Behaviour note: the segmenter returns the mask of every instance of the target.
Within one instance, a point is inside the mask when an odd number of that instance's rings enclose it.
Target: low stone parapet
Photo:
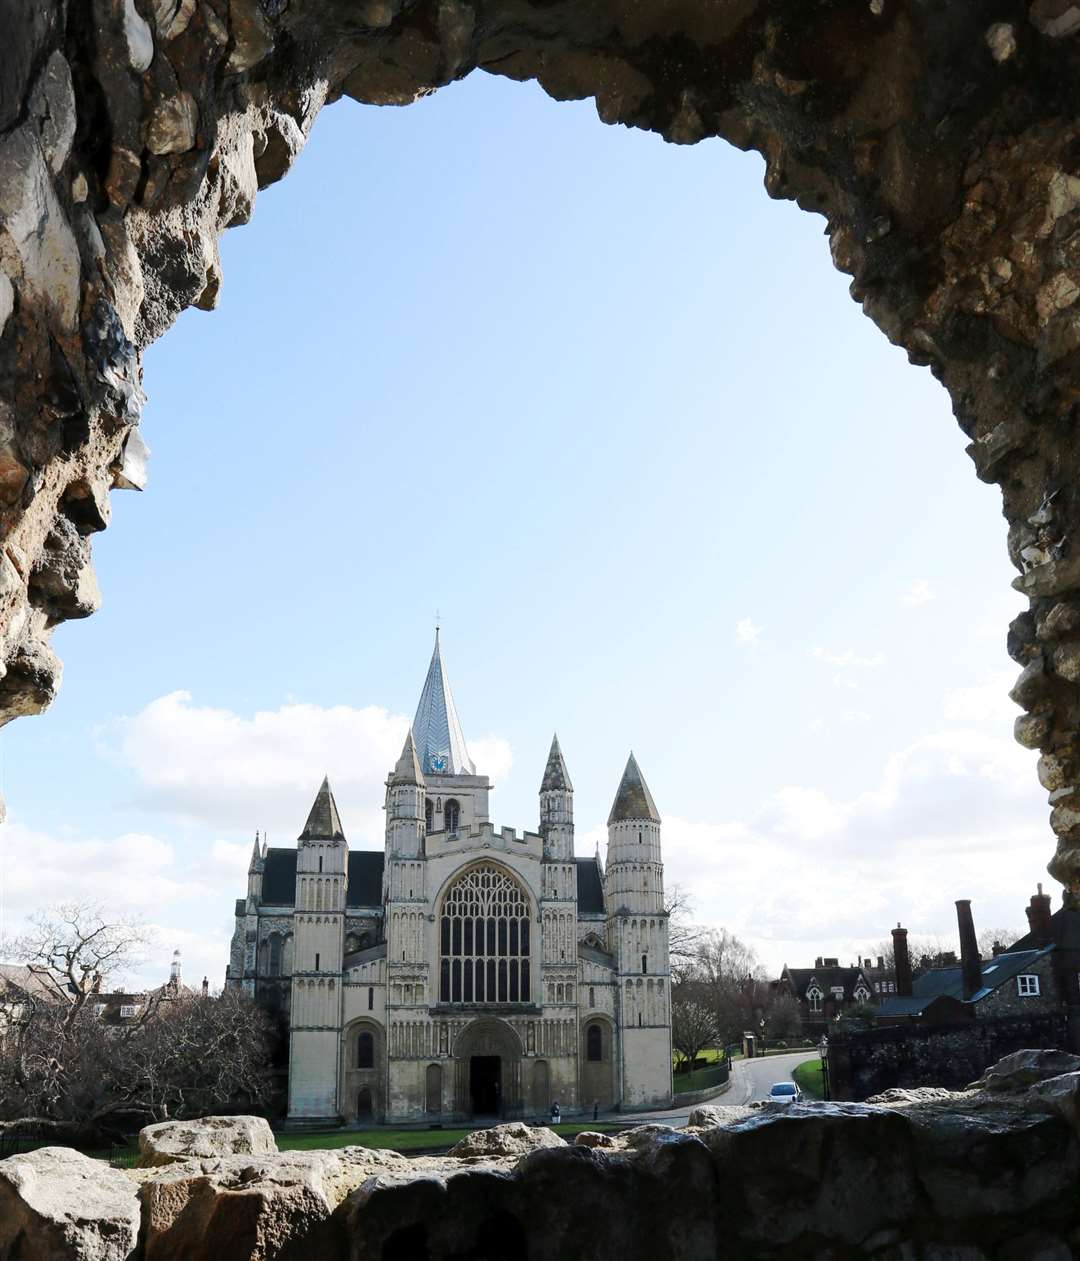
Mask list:
[[[697,1261],[867,1257],[880,1261],[1017,1261],[1035,1257],[1056,1261],[1080,1254],[1080,1071],[1059,1072],[1059,1057],[1029,1052],[994,1077],[994,1088],[898,1090],[876,1103],[800,1103],[788,1107],[698,1108],[685,1129],[649,1124],[616,1135],[584,1134],[572,1146],[515,1125],[496,1127],[461,1155],[416,1158],[356,1147],[337,1150],[189,1158],[164,1166],[120,1173],[67,1149],[48,1148],[0,1162],[0,1261],[29,1257],[159,1261],[276,1261],[310,1257],[325,1261],[446,1261],[463,1257],[541,1261]]]

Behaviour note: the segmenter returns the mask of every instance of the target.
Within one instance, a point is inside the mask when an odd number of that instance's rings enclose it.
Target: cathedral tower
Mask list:
[[[541,902],[543,953],[543,993],[571,994],[578,979],[577,924],[577,868],[574,857],[573,788],[556,734],[553,739],[540,788],[540,833],[543,840],[543,856],[541,866]]]
[[[628,1106],[668,1102],[671,1092],[670,979],[667,914],[664,909],[660,817],[639,766],[631,752],[609,816],[605,892],[609,948],[615,957],[617,971],[623,1100]]]
[[[342,1022],[342,989],[341,984],[348,873],[348,847],[328,779],[324,778],[297,844],[294,923],[295,945],[291,1005],[289,1117],[329,1117],[338,1115],[337,1089],[340,1033]]]

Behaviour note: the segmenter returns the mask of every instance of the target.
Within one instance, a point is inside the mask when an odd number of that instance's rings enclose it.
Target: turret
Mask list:
[[[252,854],[249,862],[247,895],[249,906],[256,906],[262,898],[263,875],[265,866],[265,856],[264,851],[260,849],[260,840],[258,831],[256,831]]]
[[[386,856],[412,858],[421,856],[424,850],[426,781],[420,767],[415,747],[413,732],[410,727],[399,760],[386,782]]]
[[[540,815],[540,832],[544,839],[544,858],[572,861],[574,850],[573,788],[556,734],[552,742],[539,793]]]
[[[174,950],[170,971],[169,985],[171,989],[177,990],[181,987],[182,981],[182,966],[181,953],[180,949]]]
[[[608,819],[608,842],[605,887],[609,913],[621,910],[650,914],[663,911],[663,898],[660,818],[654,801],[634,756],[631,752]]]
[[[297,911],[343,912],[345,904],[348,861],[348,848],[337,807],[328,780],[324,778],[298,842],[297,871]]]

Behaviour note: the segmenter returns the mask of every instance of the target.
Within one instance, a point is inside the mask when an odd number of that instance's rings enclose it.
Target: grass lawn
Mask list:
[[[803,1093],[809,1098],[820,1099],[824,1098],[823,1068],[820,1057],[803,1062],[794,1069],[793,1076],[795,1081]]]
[[[376,1149],[388,1149],[402,1152],[435,1148],[448,1148],[473,1131],[471,1128],[448,1128],[439,1130],[422,1129],[396,1130],[337,1130],[320,1133],[280,1133],[275,1136],[280,1151],[333,1149],[349,1146],[360,1146]],[[569,1139],[586,1130],[609,1132],[621,1129],[626,1126],[599,1123],[564,1123],[553,1128],[563,1137]]]

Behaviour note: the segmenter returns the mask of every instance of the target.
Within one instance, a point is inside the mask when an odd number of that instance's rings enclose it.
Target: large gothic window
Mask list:
[[[488,1004],[529,1002],[530,998],[529,902],[519,885],[505,872],[491,865],[476,865],[465,871],[449,889],[443,907],[441,922],[440,999],[443,1003]]]

